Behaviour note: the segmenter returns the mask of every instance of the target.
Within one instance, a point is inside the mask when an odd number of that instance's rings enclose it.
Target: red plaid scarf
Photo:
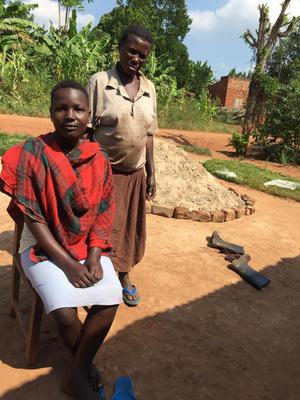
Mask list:
[[[2,159],[3,168],[0,177],[3,186],[2,191],[13,198],[7,210],[15,222],[20,222],[25,215],[38,222],[48,224],[49,228],[56,239],[61,245],[74,259],[79,260],[86,259],[89,247],[99,247],[107,251],[111,246],[108,240],[110,234],[115,205],[112,197],[113,193],[113,184],[110,164],[98,144],[83,140],[68,158],[62,151],[52,132],[26,141],[25,143],[14,146],[5,153]],[[47,255],[41,254],[41,250],[37,244],[33,249],[31,257],[34,261],[41,261]]]

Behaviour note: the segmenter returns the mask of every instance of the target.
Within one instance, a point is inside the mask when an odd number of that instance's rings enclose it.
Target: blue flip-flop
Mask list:
[[[123,301],[127,306],[131,306],[132,307],[138,305],[140,301],[140,296],[136,297],[138,298],[134,300],[135,299],[130,300],[126,295],[128,295],[132,297],[137,293],[137,290],[135,286],[134,285],[130,285],[132,286],[132,289],[130,289],[127,287],[123,288]]]
[[[102,385],[98,387],[97,392],[97,393],[99,400],[106,400],[106,396],[104,388],[104,386]]]
[[[115,381],[114,386],[114,391],[113,395],[112,400],[136,400],[136,398],[133,391],[133,387],[131,379],[127,376],[121,376]]]

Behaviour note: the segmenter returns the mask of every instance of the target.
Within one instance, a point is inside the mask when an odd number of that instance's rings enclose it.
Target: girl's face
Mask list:
[[[147,41],[133,34],[129,34],[125,42],[119,46],[120,64],[125,74],[129,76],[133,76],[137,74],[137,73],[144,64],[150,52],[151,48],[151,44]]]
[[[89,118],[89,108],[88,101],[84,93],[77,89],[71,88],[59,88],[54,94],[52,104],[50,110],[51,119],[54,125],[56,133],[63,139],[66,141],[73,142],[79,141],[80,138],[85,131]]]

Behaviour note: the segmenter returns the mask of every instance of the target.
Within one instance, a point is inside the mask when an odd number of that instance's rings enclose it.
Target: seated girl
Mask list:
[[[109,257],[111,245],[109,239],[114,213],[113,186],[111,168],[107,157],[98,144],[82,139],[85,132],[89,117],[88,95],[84,87],[74,81],[61,81],[51,91],[51,105],[50,112],[55,131],[26,141],[9,149],[2,159],[3,168],[0,178],[0,190],[12,197],[8,211],[16,222],[25,221],[20,246],[20,254],[22,266],[27,277],[43,301],[46,312],[54,321],[58,332],[63,342],[73,355],[72,364],[67,366],[68,372],[62,381],[62,390],[78,399],[91,400],[99,399],[97,392],[100,376],[93,362],[94,357],[105,338],[115,317],[118,305],[122,300],[122,289]],[[77,306],[92,305],[83,325],[79,319],[77,313]]]

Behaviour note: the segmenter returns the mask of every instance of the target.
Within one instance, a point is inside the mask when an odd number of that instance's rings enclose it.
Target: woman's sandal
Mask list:
[[[137,295],[137,290],[135,286],[133,285],[131,285],[132,289],[131,289],[128,287],[124,287],[123,290],[123,301],[127,306],[132,307],[133,307],[138,305],[140,301],[140,296],[138,295],[139,296],[135,299],[134,300],[133,297],[136,293]],[[129,299],[128,296],[130,296],[133,298],[131,299]]]

